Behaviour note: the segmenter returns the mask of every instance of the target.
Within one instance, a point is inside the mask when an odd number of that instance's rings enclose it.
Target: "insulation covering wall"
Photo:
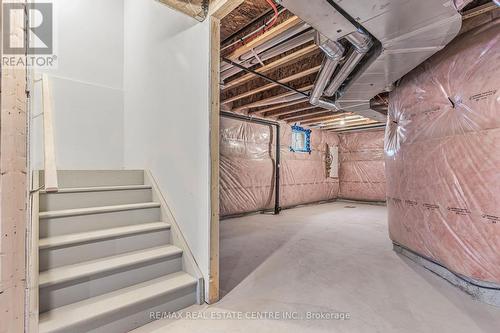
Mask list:
[[[275,131],[274,127],[223,117],[221,121],[220,138],[220,214],[223,216],[274,208],[274,172],[275,150]],[[282,207],[287,207],[326,200],[336,199],[338,192],[338,179],[327,177],[326,164],[327,145],[332,146],[338,146],[338,138],[336,134],[313,130],[311,137],[311,153],[290,152],[292,128],[284,123],[281,127],[280,143],[281,149],[280,199]]]
[[[388,194],[389,233],[393,241],[443,265],[453,272],[475,280],[500,283],[500,95],[500,19],[470,31],[460,36],[444,49],[406,76],[399,87],[391,93],[385,144]]]
[[[340,192],[339,197],[346,199],[369,201],[386,201],[386,195],[385,163],[384,156],[384,130],[376,130],[374,131],[368,131],[340,134],[339,156],[340,162]]]

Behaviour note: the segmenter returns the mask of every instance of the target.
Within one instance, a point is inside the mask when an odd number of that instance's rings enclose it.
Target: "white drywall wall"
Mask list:
[[[125,152],[125,168],[150,168],[173,212],[204,276],[208,288],[209,258],[209,235],[210,215],[209,200],[210,196],[209,133],[209,20],[200,23],[153,0],[125,0],[125,56],[124,60]]]
[[[56,43],[56,54],[58,58],[58,67],[47,71],[51,82],[54,104],[54,117],[56,161],[58,169],[118,169],[123,167],[123,19],[124,4],[123,0],[54,0],[55,9]],[[37,169],[43,168],[43,156],[42,117],[37,117],[32,123],[32,168]],[[35,115],[41,111],[41,102],[40,97],[41,83],[36,83],[32,107]]]

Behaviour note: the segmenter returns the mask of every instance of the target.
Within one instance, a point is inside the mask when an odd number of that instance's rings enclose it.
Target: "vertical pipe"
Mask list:
[[[276,156],[275,161],[276,159],[275,172],[275,204],[274,213],[275,215],[279,215],[281,209],[280,204],[280,172],[281,168],[280,147],[280,126],[278,123],[276,126]]]
[[[281,210],[280,203],[280,170],[281,166],[280,141],[280,124],[277,122],[247,116],[224,111],[221,111],[221,117],[231,118],[264,125],[276,126],[276,146],[275,169],[275,201],[274,214],[278,216]]]

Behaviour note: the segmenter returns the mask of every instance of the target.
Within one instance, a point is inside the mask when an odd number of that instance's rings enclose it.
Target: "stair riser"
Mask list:
[[[112,272],[106,272],[53,286],[41,287],[39,296],[40,304],[40,312],[42,313],[51,309],[69,304],[127,287],[176,272],[182,270],[182,255],[180,254],[174,257],[161,259],[146,263],[121,268]]]
[[[70,193],[45,193],[40,195],[40,211],[53,211],[71,209],[118,205],[151,202],[152,200],[152,193],[151,189],[142,189],[138,190],[127,190],[105,191]]]
[[[134,225],[140,223],[153,222],[161,220],[160,208],[148,208],[146,209],[138,209],[106,213],[84,215],[54,218],[40,219],[40,237],[43,238],[69,234],[74,233],[91,231],[124,226]]]
[[[58,178],[59,188],[93,187],[105,186],[144,185],[144,172],[140,170],[87,170],[79,171],[58,170]],[[44,184],[44,173],[40,171],[40,184]]]
[[[160,312],[164,313],[177,311],[196,303],[196,285],[181,289],[168,295],[159,295],[155,298],[147,302],[137,304],[121,309],[117,312],[96,318],[92,320],[58,330],[48,331],[41,330],[40,333],[84,333],[88,332],[95,333],[116,333],[127,332],[144,325],[152,321],[150,314],[152,312]]]
[[[88,331],[91,333],[96,333],[127,332],[147,324],[155,320],[151,319],[151,313],[159,312],[164,313],[175,312],[195,304],[196,300],[196,295],[195,290],[193,287],[191,290],[176,294],[178,298],[170,301],[163,300],[161,301],[166,303],[154,306],[153,304],[157,304],[160,302],[150,302],[146,308],[142,307],[138,312],[130,313],[127,317],[96,329]]]
[[[44,271],[53,268],[111,256],[158,246],[170,244],[170,230],[166,229],[158,231],[121,237],[112,239],[108,239],[95,242],[91,242],[65,247],[44,249],[39,251],[39,263],[40,271]]]

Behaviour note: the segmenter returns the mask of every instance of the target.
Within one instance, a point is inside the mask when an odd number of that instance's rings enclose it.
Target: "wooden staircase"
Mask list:
[[[176,311],[201,301],[203,287],[201,277],[185,243],[152,179],[148,173],[143,171],[58,171],[59,191],[55,193],[40,192],[37,198],[39,234],[38,248],[39,332],[104,332],[109,333],[130,331],[151,321],[150,312],[167,312]],[[43,184],[43,171],[39,182]]]

